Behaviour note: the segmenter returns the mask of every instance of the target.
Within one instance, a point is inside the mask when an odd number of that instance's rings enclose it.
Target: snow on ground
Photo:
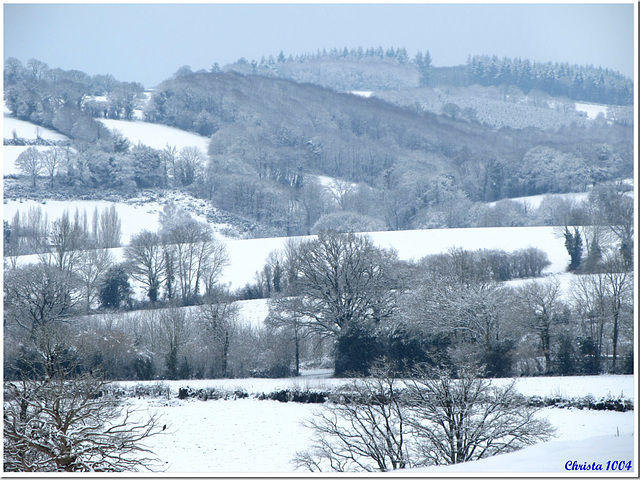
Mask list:
[[[555,194],[547,194],[528,196],[518,197],[502,200],[501,201],[511,200],[526,205],[530,208],[537,209],[545,198],[550,198],[572,200],[576,202],[580,202],[588,198],[589,192],[575,192],[577,193]],[[500,201],[495,201],[487,204],[490,206],[494,206]]]
[[[269,312],[269,308],[268,299],[255,299],[253,300],[245,300],[236,302],[239,308],[239,312],[240,321],[250,325],[255,328],[261,328],[265,319]]]
[[[116,129],[123,135],[128,138],[134,146],[139,142],[156,149],[163,149],[168,145],[177,147],[178,151],[188,146],[193,146],[198,148],[204,153],[208,152],[209,138],[202,136],[169,126],[138,121],[137,122],[109,119],[97,119],[110,129]]]
[[[297,451],[304,450],[310,441],[311,433],[299,423],[308,418],[318,406],[305,404],[283,403],[268,400],[244,399],[225,401],[176,400],[147,402],[142,399],[133,403],[144,409],[148,408],[162,415],[161,423],[167,425],[167,433],[150,439],[146,443],[163,463],[162,470],[168,473],[221,473],[225,472],[270,473],[293,472],[295,467],[290,463]]]
[[[588,103],[576,102],[575,107],[577,111],[586,113],[587,117],[592,120],[595,119],[601,112],[606,118],[608,107],[607,105],[597,104]]]
[[[567,441],[555,440],[537,444],[519,451],[455,465],[411,469],[411,473],[429,475],[440,473],[456,477],[476,473],[535,473],[540,472],[571,473],[583,478],[589,476],[632,476],[637,478],[636,469],[636,457],[634,457],[634,440],[633,433],[621,433],[620,436],[610,435],[585,438]],[[618,465],[618,461],[624,461],[624,465],[631,465],[631,470],[612,471],[612,467],[606,471],[608,461],[611,465]],[[602,471],[587,471],[579,470],[580,466],[584,469],[588,464],[592,469],[594,462]]]
[[[372,91],[351,91],[350,93],[354,95],[361,96],[367,98],[371,97],[373,93]]]
[[[516,379],[516,388],[522,395],[547,397],[560,396],[564,398],[579,398],[592,394],[598,399],[612,397],[621,397],[634,401],[634,377],[630,375],[593,375],[595,376],[541,377],[521,377]],[[282,389],[324,390],[341,385],[351,380],[340,378],[333,378],[331,369],[316,371],[302,372],[302,377],[271,379],[257,378],[218,379],[164,381],[163,383],[170,387],[173,394],[177,395],[178,389],[189,386],[196,389],[209,387],[227,390],[241,390],[250,394],[267,393]],[[510,383],[512,379],[492,379],[493,383],[498,386],[504,386]],[[124,386],[130,386],[142,383],[153,383],[155,382],[117,382]]]
[[[569,260],[563,241],[555,236],[553,227],[502,227],[496,228],[412,230],[408,231],[376,232],[368,234],[377,246],[396,249],[399,258],[403,260],[417,260],[427,255],[447,252],[451,247],[458,247],[470,250],[499,248],[508,251],[532,247],[536,247],[546,252],[552,265],[544,272],[553,274],[564,272]],[[254,282],[256,273],[262,269],[271,251],[284,249],[289,238],[280,237],[257,239],[230,239],[219,236],[220,241],[226,246],[230,263],[223,271],[219,282],[230,285],[232,290],[244,287],[248,283]],[[153,231],[157,230],[157,212],[147,205],[137,207],[129,205],[127,209],[120,209],[124,204],[118,204],[119,214],[123,224],[123,242],[126,243],[130,235],[145,228]],[[65,208],[71,207],[75,212],[75,205],[63,202],[47,202],[46,206],[50,221],[60,216]],[[4,218],[10,220],[15,212],[16,205],[24,205],[28,203],[8,202],[5,206]],[[20,263],[28,263],[38,261],[37,254],[21,257]],[[91,219],[95,202],[88,202],[87,213]],[[57,215],[50,213],[49,204],[59,209]],[[122,257],[121,249],[111,249],[115,256]],[[310,239],[315,237],[293,237],[291,240]],[[27,213],[28,207],[20,211]]]
[[[7,116],[7,110],[5,105],[5,111],[3,121],[3,138],[13,138],[13,133],[14,129],[18,136],[27,139],[34,139],[38,138],[38,133],[41,138],[49,140],[68,140],[68,137],[55,131],[36,125],[32,123]]]
[[[214,386],[231,389],[240,388],[250,393],[271,392],[281,388],[289,388],[297,382],[300,387],[317,385],[321,388],[337,384],[346,380],[328,378],[311,380],[303,379],[247,379],[165,382],[171,385],[172,395],[167,399],[135,399],[131,402],[143,412],[155,412],[163,416],[159,423],[167,425],[167,433],[147,440],[148,445],[161,460],[164,470],[169,473],[285,473],[294,471],[291,461],[297,452],[306,450],[310,444],[311,432],[299,424],[323,406],[254,399],[204,401],[192,399],[182,401],[175,399],[178,386],[188,385],[195,388]],[[547,418],[557,430],[557,436],[548,442],[535,445],[521,451],[455,466],[423,468],[405,472],[413,474],[491,472],[566,472],[565,466],[568,461],[583,463],[631,460],[635,469],[634,448],[635,412],[620,412],[551,408],[544,408],[538,415]],[[578,388],[580,393],[590,393],[600,398],[621,388],[625,391],[633,392],[633,376],[604,376],[589,377],[549,377],[518,380],[518,389],[526,395],[533,386],[538,394],[551,395],[564,383],[568,381],[567,388]]]

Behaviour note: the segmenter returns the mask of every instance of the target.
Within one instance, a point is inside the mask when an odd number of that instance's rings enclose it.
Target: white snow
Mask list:
[[[517,202],[527,206],[530,208],[537,209],[545,198],[555,198],[568,200],[572,200],[576,202],[580,202],[588,198],[589,192],[574,192],[576,193],[554,194],[547,194],[528,196],[518,197],[502,200],[501,201],[509,200]],[[487,203],[491,206],[495,206],[498,201]]]
[[[329,378],[303,379],[239,379],[165,382],[171,386],[172,393],[169,399],[135,399],[131,402],[143,411],[156,412],[163,415],[160,424],[167,423],[167,433],[148,440],[147,445],[161,458],[166,473],[254,473],[273,474],[294,472],[291,461],[297,452],[306,450],[310,444],[311,432],[299,424],[323,406],[253,399],[205,401],[194,399],[176,400],[177,389],[188,385],[194,388],[213,386],[230,390],[238,388],[250,393],[267,393],[283,388],[292,387],[321,389],[347,380]],[[622,460],[635,462],[634,452],[635,412],[620,412],[551,408],[544,408],[539,415],[547,418],[557,430],[557,436],[551,440],[516,452],[458,465],[443,467],[432,467],[409,470],[400,473],[416,475],[471,473],[514,472],[546,472],[565,473],[566,462],[575,461],[579,464]],[[518,379],[518,390],[526,394],[552,395],[565,382],[568,388],[578,388],[579,394],[588,393],[600,398],[621,388],[626,392],[633,392],[634,380],[632,376],[603,376],[589,377],[547,377]]]
[[[355,95],[360,96],[367,98],[371,97],[373,93],[372,91],[351,91],[350,93]]]
[[[595,119],[601,112],[606,118],[608,107],[607,105],[597,104],[590,103],[576,102],[575,107],[577,111],[584,112],[590,120]]]
[[[209,138],[192,133],[169,126],[138,121],[129,121],[110,119],[97,119],[101,122],[108,128],[117,130],[124,136],[134,145],[141,143],[155,149],[163,149],[168,145],[177,147],[178,151],[188,146],[198,147],[205,154],[208,150]]]
[[[255,328],[261,328],[266,317],[267,317],[269,310],[268,299],[255,299],[253,300],[245,300],[236,302],[239,308],[239,316],[242,322],[250,325]]]
[[[27,139],[34,139],[38,138],[38,133],[41,138],[49,140],[66,140],[69,138],[55,131],[36,125],[32,123],[7,116],[7,110],[5,105],[5,111],[3,121],[3,138],[13,138],[13,131],[15,130],[18,136]]]
[[[374,232],[369,234],[376,246],[396,249],[399,258],[403,260],[417,260],[431,254],[444,253],[454,246],[470,250],[499,248],[508,251],[531,247],[536,247],[546,252],[551,263],[545,273],[562,273],[570,261],[562,240],[556,237],[553,227],[501,227],[497,228],[456,229],[436,229],[386,232]],[[256,273],[262,269],[270,252],[283,249],[290,238],[281,237],[257,239],[230,239],[219,236],[220,241],[225,244],[231,262],[223,271],[220,281],[234,289],[241,288],[247,284],[254,282]],[[122,221],[123,243],[127,243],[131,235],[145,229],[153,231],[158,230],[158,217],[161,207],[144,204],[140,206],[117,203],[118,212]],[[73,213],[76,206],[87,211],[90,220],[96,204],[102,212],[102,206],[108,206],[111,202],[60,202],[48,201],[42,208],[49,216],[49,222],[59,218],[66,207]],[[9,200],[4,206],[4,218],[10,221],[18,208],[25,215],[30,206],[41,205],[33,201],[18,202]],[[20,258],[20,263],[27,263],[39,260],[37,256],[31,255]],[[113,253],[120,258],[122,249],[112,249]],[[293,240],[315,238],[314,237],[294,237]]]
[[[456,476],[477,473],[525,473],[548,472],[577,474],[581,477],[594,476],[628,476],[632,474],[636,477],[636,463],[634,455],[634,438],[632,430],[618,436],[612,435],[592,437],[567,441],[555,440],[537,444],[519,451],[455,465],[419,468],[411,470],[412,473],[420,473],[428,475],[439,473]],[[631,470],[622,472],[605,471],[608,462],[621,461],[630,462]],[[578,470],[580,465],[584,468],[589,464],[592,469],[595,462],[603,471],[584,471]],[[594,425],[590,427],[596,430],[599,426]],[[573,471],[574,464],[578,464]]]

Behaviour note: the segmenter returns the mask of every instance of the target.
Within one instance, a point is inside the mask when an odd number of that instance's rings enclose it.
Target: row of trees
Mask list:
[[[601,67],[570,65],[566,63],[533,63],[528,60],[505,58],[500,59],[496,56],[480,55],[475,55],[468,58],[466,68],[467,76],[471,82],[483,85],[515,85],[526,93],[533,89],[540,90],[555,96],[567,97],[575,100],[617,105],[631,105],[633,101],[633,82],[619,73]]]
[[[568,294],[562,294],[559,282],[553,279],[529,281],[516,288],[503,283],[511,267],[521,275],[539,275],[548,261],[542,253],[529,249],[509,255],[495,251],[471,252],[459,249],[426,258],[416,264],[401,262],[393,252],[375,247],[366,235],[324,233],[314,240],[300,243],[291,242],[284,252],[274,252],[258,276],[258,283],[237,293],[243,296],[269,296],[269,334],[280,347],[268,346],[271,360],[267,371],[298,372],[302,361],[321,358],[331,349],[337,376],[352,372],[366,373],[374,359],[385,356],[400,366],[424,362],[455,366],[461,358],[472,358],[485,365],[490,375],[571,373],[630,370],[631,362],[633,273],[621,250],[607,248],[592,273],[577,276]],[[159,233],[141,232],[125,248],[125,264],[117,264],[104,248],[78,252],[62,248],[47,258],[49,263],[12,268],[5,273],[5,320],[24,335],[34,336],[40,327],[67,321],[99,304],[110,310],[133,307],[131,278],[141,286],[150,306],[209,304],[226,326],[238,323],[231,306],[233,297],[220,293],[217,280],[228,259],[223,247],[213,240],[209,230],[178,211],[167,210]],[[167,353],[151,340],[140,339],[126,370],[109,371],[113,375],[138,376],[132,366],[143,349],[153,352],[153,372],[164,376]],[[199,347],[187,353],[185,345],[194,343],[195,329],[182,327],[188,340],[172,343],[174,364],[181,354],[189,365],[197,365],[203,350]],[[237,365],[252,363],[243,357],[245,350],[224,335],[225,357],[234,357]],[[172,309],[166,318],[187,318],[182,325],[199,323]],[[205,375],[211,370],[193,367],[189,375]],[[227,374],[244,374],[253,369],[236,367]],[[109,328],[119,332],[118,323]]]
[[[52,68],[42,61],[31,59],[24,65],[17,58],[7,58],[4,64],[4,95],[6,105],[16,117],[46,127],[52,127],[72,137],[77,135],[80,124],[73,132],[73,125],[68,125],[65,118],[70,116],[89,117],[103,116],[111,118],[131,120],[144,91],[143,87],[140,83],[119,81],[110,75],[97,75],[91,76],[81,71]],[[99,103],[94,97],[102,97],[106,99]]]
[[[606,358],[611,360],[610,368],[619,369],[620,331],[631,332],[633,276],[617,251],[608,252],[598,274],[577,278],[569,300],[561,294],[559,281],[552,279],[532,281],[516,288],[495,281],[489,263],[464,250],[454,250],[445,255],[425,258],[419,266],[403,266],[390,252],[374,247],[368,239],[352,235],[320,234],[317,240],[288,247],[281,269],[289,274],[287,282],[277,282],[282,292],[272,297],[268,322],[288,331],[296,343],[306,334],[322,335],[332,339],[335,346],[335,367],[337,376],[352,371],[366,373],[374,358],[384,356],[401,365],[423,362],[454,365],[464,358],[473,358],[485,365],[490,375],[570,373],[601,369]],[[598,311],[586,305],[594,305],[596,290],[590,287],[592,281],[600,285],[601,302]],[[592,323],[596,317],[605,334],[597,337]],[[280,263],[272,261],[273,279]],[[629,349],[631,337],[627,336],[624,342]],[[596,343],[597,354],[589,350]]]
[[[14,163],[20,172],[31,180],[31,185],[35,190],[39,178],[44,174],[49,179],[49,190],[88,187],[92,189],[109,188],[125,192],[138,188],[171,187],[191,186],[197,179],[201,180],[201,173],[204,169],[205,155],[198,147],[187,146],[179,150],[174,146],[168,145],[162,150],[154,149],[141,144],[132,146],[127,138],[115,130],[107,140],[100,143],[98,150],[84,146],[79,150],[66,146],[54,146],[42,148],[31,146],[19,154]]]
[[[90,220],[87,211],[76,209],[73,215],[67,210],[63,211],[61,217],[51,222],[41,206],[30,207],[26,213],[21,213],[19,209],[10,221],[4,221],[4,256],[9,258],[14,267],[20,255],[39,254],[51,254],[60,266],[69,262],[66,257],[81,255],[84,250],[115,248],[121,246],[121,221],[114,204],[99,211],[96,205]]]

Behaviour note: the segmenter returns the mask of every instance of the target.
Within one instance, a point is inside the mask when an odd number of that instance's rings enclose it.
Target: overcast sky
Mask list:
[[[589,64],[615,70],[633,78],[634,70],[634,3],[603,4],[300,4],[4,4],[4,57],[15,57],[24,62],[32,57],[45,62],[52,68],[75,69],[91,74],[108,73],[120,80],[141,82],[147,87],[153,87],[185,64],[195,70],[208,69],[216,62],[223,66],[242,57],[258,60],[263,56],[314,52],[319,49],[337,47],[405,47],[412,58],[419,51],[429,50],[435,67],[464,64],[469,54],[483,54],[527,58],[531,60]]]

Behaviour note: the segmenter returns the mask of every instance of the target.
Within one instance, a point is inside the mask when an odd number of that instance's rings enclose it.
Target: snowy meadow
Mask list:
[[[167,395],[160,397],[133,397],[126,400],[142,419],[148,413],[158,413],[166,429],[163,433],[147,440],[147,445],[159,459],[158,471],[168,474],[286,474],[294,471],[293,457],[310,446],[311,432],[301,424],[326,405],[276,401],[259,397],[279,390],[326,391],[343,384],[348,380],[332,377],[332,370],[302,370],[302,377],[277,379],[250,378],[238,379],[161,381]],[[462,475],[478,473],[519,473],[592,474],[585,471],[587,465],[597,464],[614,468],[610,462],[624,462],[625,470],[614,472],[621,476],[635,475],[637,471],[636,411],[603,411],[575,407],[568,400],[580,398],[635,400],[637,386],[633,375],[599,375],[589,376],[517,378],[516,390],[527,397],[556,398],[558,402],[541,410],[537,415],[548,420],[557,430],[554,439],[516,452],[458,465],[420,468],[406,473],[422,475],[441,474]],[[500,228],[444,229],[375,232],[368,234],[377,247],[393,249],[401,260],[418,260],[428,255],[444,253],[455,247],[466,249],[501,249],[508,252],[532,246],[545,252],[550,262],[543,275],[557,278],[566,296],[574,276],[564,272],[570,259],[561,236],[555,227],[505,227]],[[5,198],[2,217],[9,221],[18,213],[25,216],[30,208],[41,208],[51,221],[60,218],[65,210],[88,213],[115,205],[122,224],[122,242],[126,245],[131,237],[144,230],[158,231],[160,212],[171,199],[186,209],[198,220],[207,221],[206,205],[195,204],[194,198],[175,196],[155,199],[66,201]],[[252,282],[272,252],[284,248],[288,238],[241,239],[226,235],[228,225],[212,225],[216,237],[226,248],[230,262],[221,273],[220,282],[234,291]],[[101,120],[107,127],[116,129],[134,143],[140,142],[161,149],[168,143],[178,147],[194,145],[206,152],[208,139],[172,128],[138,122]],[[240,321],[261,329],[269,311],[269,300],[238,301]],[[203,401],[198,398],[178,398],[180,389],[210,389],[245,392],[248,398]],[[5,118],[4,137],[10,137],[13,131],[24,138],[35,135],[34,125]],[[4,146],[4,174],[15,174],[14,160],[24,148]],[[38,262],[38,255],[26,255],[18,259],[18,265]],[[124,388],[158,383],[151,382],[117,382]],[[44,138],[61,139],[55,132],[40,130],[36,133]],[[109,249],[117,260],[123,259],[123,248]],[[541,197],[518,200],[539,206]],[[585,197],[585,192],[563,196],[579,200]],[[512,286],[538,280],[512,280]],[[497,379],[493,384],[506,385],[510,379]],[[139,300],[145,297],[138,284]],[[296,237],[305,241],[315,237]],[[585,109],[591,117],[595,110]]]
[[[163,463],[162,471],[175,474],[222,473],[276,474],[294,472],[292,461],[296,454],[309,446],[312,433],[300,424],[325,406],[321,404],[307,404],[250,398],[231,400],[202,400],[195,398],[180,400],[176,397],[180,388],[217,388],[242,391],[252,394],[266,393],[288,388],[321,390],[342,384],[347,381],[316,374],[294,379],[244,379],[165,382],[171,392],[168,399],[134,399],[130,402],[142,412],[153,411],[162,415],[161,423],[167,423],[167,433],[150,439],[149,445]],[[557,436],[547,442],[529,447],[523,450],[486,459],[452,466],[420,468],[406,472],[423,474],[442,473],[461,474],[501,472],[510,473],[570,473],[565,467],[568,461],[587,462],[632,461],[633,469],[615,474],[632,474],[637,471],[634,462],[636,411],[621,412],[555,407],[541,409],[539,416],[548,419],[557,430]],[[634,377],[601,375],[594,377],[571,377],[519,378],[516,383],[518,391],[525,395],[576,397],[591,395],[597,398],[618,397],[634,400]],[[506,379],[495,380],[496,385],[505,384]],[[131,387],[136,383],[123,383]]]

